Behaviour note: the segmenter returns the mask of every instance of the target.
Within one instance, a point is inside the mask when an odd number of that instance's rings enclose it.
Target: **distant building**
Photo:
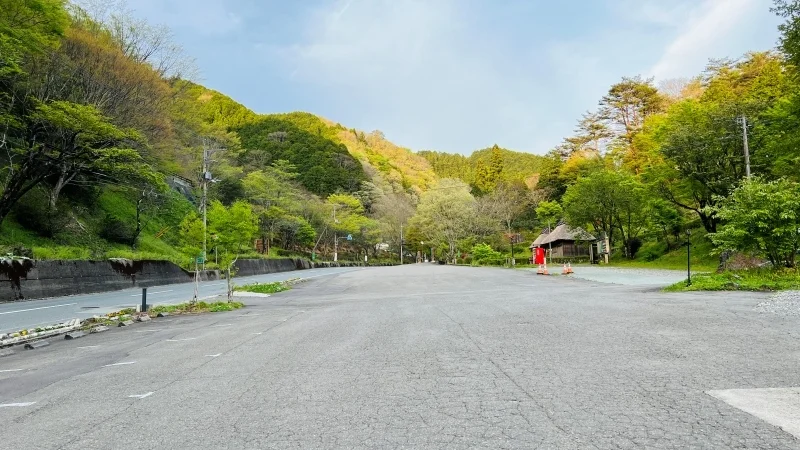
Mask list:
[[[596,239],[595,237],[580,227],[571,227],[566,224],[560,224],[549,233],[546,231],[539,235],[529,248],[533,249],[539,247],[548,250],[550,258],[573,258],[586,257],[590,256],[590,246]]]

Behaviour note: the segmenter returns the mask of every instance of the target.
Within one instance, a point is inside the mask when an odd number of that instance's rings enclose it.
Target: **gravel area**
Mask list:
[[[776,294],[764,301],[759,303],[755,308],[757,311],[771,313],[788,316],[800,316],[800,291],[785,291]]]
[[[573,277],[599,282],[613,284],[635,286],[667,286],[682,281],[686,279],[686,271],[653,269],[633,268],[607,267],[589,266],[573,266],[574,273]],[[552,273],[561,273],[561,266],[554,266],[550,269]]]

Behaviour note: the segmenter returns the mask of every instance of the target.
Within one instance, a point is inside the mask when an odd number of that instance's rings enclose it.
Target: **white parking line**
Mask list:
[[[206,357],[210,357],[214,358],[219,356],[222,354],[220,353],[216,354],[210,355],[205,355]]]
[[[124,362],[116,363],[105,365],[102,367],[107,367],[118,366],[129,365],[137,363],[135,362],[137,361],[132,361],[130,362]]]
[[[0,373],[16,372],[24,370],[25,369],[7,369],[3,370],[0,370]]]
[[[178,342],[195,340],[198,338],[185,338],[183,339],[167,339],[166,342]]]
[[[142,399],[148,397],[154,393],[155,392],[148,392],[148,393],[136,395],[130,395],[127,397],[131,398],[135,398]]]
[[[0,404],[0,408],[9,407],[24,407],[32,405],[36,403],[37,402],[27,402],[23,403],[14,403],[4,404]]]
[[[163,293],[173,292],[173,290],[163,290],[165,291],[160,291],[148,292],[148,295],[162,294]],[[139,297],[142,295],[140,294],[134,294],[129,296],[133,297]]]
[[[15,313],[26,312],[39,310],[55,308],[71,306],[77,305],[77,303],[71,303],[69,304],[65,304],[57,305],[42,307],[32,308],[19,310],[4,312],[0,312],[0,315],[14,314]]]
[[[261,335],[264,333],[262,332],[255,332],[252,334],[257,335]]]

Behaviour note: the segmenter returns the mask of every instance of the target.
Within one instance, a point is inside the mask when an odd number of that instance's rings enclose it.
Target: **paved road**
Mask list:
[[[765,298],[757,294],[667,294],[643,287],[608,285],[562,277],[539,277],[523,271],[425,265],[371,268],[315,279],[271,298],[247,300],[248,307],[237,312],[189,317],[172,317],[0,358],[0,446],[11,449],[378,448],[800,448],[797,438],[768,422],[785,410],[763,408],[780,390],[758,395],[765,388],[800,387],[800,318],[757,311],[754,306]]]
[[[141,288],[136,288],[102,293],[78,295],[11,303],[0,303],[0,333],[10,332],[42,325],[49,325],[77,318],[85,319],[94,315],[107,313],[129,307],[134,307],[141,303]],[[181,283],[148,288],[148,304],[156,305],[181,303],[192,299],[194,292],[194,283]],[[280,281],[301,277],[317,277],[343,273],[359,269],[347,268],[322,268],[299,271],[295,271],[236,278],[234,283],[241,285],[250,283]],[[226,294],[226,280],[203,282],[199,284],[199,298],[210,297]]]

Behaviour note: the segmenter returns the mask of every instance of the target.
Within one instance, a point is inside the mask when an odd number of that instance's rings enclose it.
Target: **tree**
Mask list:
[[[773,0],[774,4],[772,11],[787,20],[782,24],[778,26],[781,33],[780,42],[781,48],[788,57],[793,66],[797,67],[800,66],[800,0]]]
[[[515,184],[502,183],[490,194],[485,197],[492,216],[498,221],[503,224],[503,227],[510,233],[512,232],[515,219],[519,216],[528,205],[529,197],[527,188],[523,185]]]
[[[0,0],[0,36],[13,41],[28,51],[41,52],[45,49],[57,46],[69,24],[69,17],[65,8],[65,0]],[[0,52],[0,58],[4,57],[4,52]]]
[[[435,246],[446,245],[448,260],[455,261],[459,241],[471,235],[471,226],[476,204],[475,198],[469,193],[469,186],[458,180],[444,179],[439,181],[435,187],[423,194],[415,216],[410,220],[410,227],[416,229],[426,242],[430,242]]]
[[[407,230],[409,220],[415,213],[414,205],[408,195],[403,193],[397,193],[381,196],[375,203],[373,207],[374,212],[374,216],[378,221],[381,229],[383,242],[390,244],[391,247],[399,250],[400,244],[401,230],[404,226]]]
[[[539,220],[542,224],[547,224],[548,228],[551,228],[559,222],[563,217],[564,213],[563,209],[559,203],[555,201],[541,201],[536,209],[536,213]]]
[[[647,117],[661,111],[663,104],[663,99],[652,83],[652,79],[645,80],[638,76],[631,78],[624,77],[621,82],[614,84],[600,102],[600,116],[611,124],[617,131],[618,135],[627,146],[631,145],[634,137],[639,130]]]
[[[252,240],[258,230],[257,223],[250,204],[241,200],[233,203],[230,207],[225,207],[220,201],[212,201],[207,214],[208,224],[208,232],[213,238],[217,253],[219,257],[220,266],[225,268],[227,275],[228,295],[229,301],[232,295],[231,272],[240,255],[246,251],[252,249]],[[218,254],[221,249],[223,254]]]
[[[497,186],[501,179],[504,167],[504,159],[500,148],[495,144],[491,150],[491,156],[488,164],[479,163],[476,169],[476,174],[475,185],[481,192],[485,193],[492,192]]]
[[[800,248],[800,184],[783,179],[772,181],[766,181],[757,177],[744,182],[716,207],[716,215],[725,221],[718,232],[711,235],[712,240],[719,250],[748,251],[767,258],[775,267],[782,266],[792,268],[796,267],[796,256]]]
[[[647,225],[645,188],[633,177],[627,174],[614,171],[601,171],[580,179],[568,189],[563,199],[565,215],[569,223],[574,226],[589,224],[597,231],[604,232],[613,244],[616,229],[621,233],[626,256],[633,258],[640,243],[638,238]]]
[[[27,192],[47,179],[53,180],[50,196],[50,206],[54,207],[63,188],[78,178],[91,183],[125,183],[131,180],[149,179],[155,181],[156,175],[132,147],[138,138],[135,133],[115,127],[93,107],[60,101],[44,104],[33,101],[36,105],[24,121],[17,121],[2,143],[9,157],[3,169],[5,177],[3,192],[0,196],[0,223],[19,199]]]
[[[588,149],[599,155],[603,153],[607,144],[609,139],[613,138],[613,134],[601,115],[597,113],[586,112],[582,116],[575,131],[575,136],[571,138],[566,138],[566,143],[573,149],[570,153],[575,151]]]

